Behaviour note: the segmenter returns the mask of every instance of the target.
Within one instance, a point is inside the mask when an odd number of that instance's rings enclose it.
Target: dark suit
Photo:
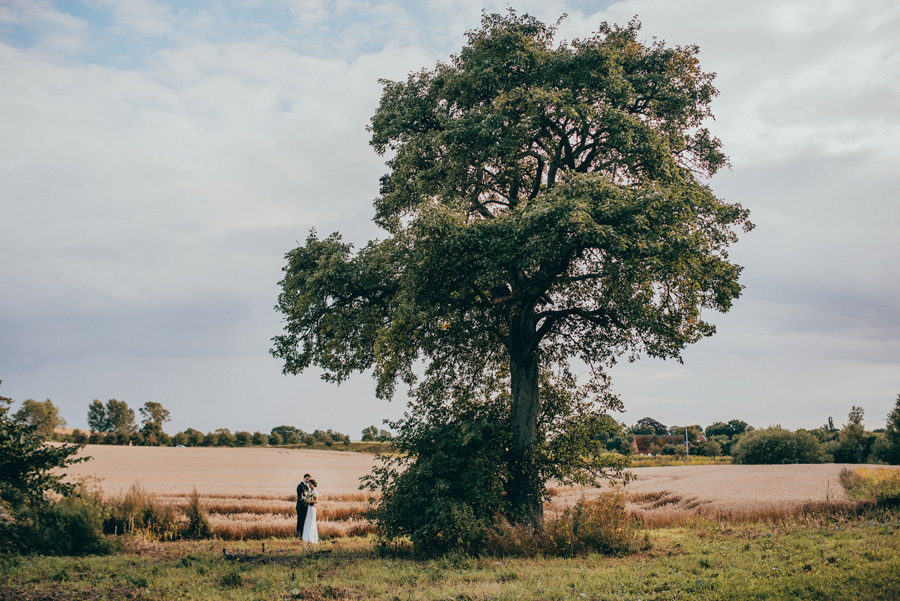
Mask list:
[[[303,501],[302,497],[309,489],[305,482],[302,481],[297,487],[297,500],[296,504],[297,520],[297,534],[302,536],[305,519],[307,514],[308,504]]]

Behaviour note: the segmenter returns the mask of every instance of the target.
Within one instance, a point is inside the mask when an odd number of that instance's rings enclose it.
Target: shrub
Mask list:
[[[62,555],[105,554],[109,552],[112,546],[103,533],[103,506],[99,495],[84,493],[86,494],[67,497],[50,505],[36,517],[36,522],[39,526],[39,547],[44,553]]]
[[[82,447],[78,445],[68,445],[52,446],[44,444],[44,438],[37,426],[28,424],[19,417],[8,412],[11,399],[0,397],[0,490],[0,499],[5,501],[13,515],[18,509],[45,503],[48,491],[64,496],[74,493],[74,486],[63,481],[65,475],[60,469],[89,458],[72,458]]]
[[[661,449],[659,454],[664,455],[676,455],[678,451],[678,445],[669,444],[665,444]]]
[[[103,506],[98,495],[77,493],[53,502],[38,503],[18,512],[13,516],[0,507],[0,537],[6,550],[21,553],[40,553],[48,555],[68,555],[101,554],[109,552],[112,546],[103,534]]]
[[[377,535],[382,542],[409,537],[417,554],[438,555],[452,550],[467,553],[479,553],[483,549],[487,530],[497,517],[508,512],[504,490],[505,471],[498,467],[506,465],[504,458],[506,437],[501,417],[493,404],[461,403],[457,414],[442,406],[429,407],[400,425],[400,434],[392,440],[392,449],[397,455],[382,457],[383,466],[376,468],[366,480],[368,488],[381,491],[381,500],[366,512],[366,517],[375,524]]]
[[[826,461],[826,454],[822,445],[815,436],[804,430],[793,432],[777,427],[772,427],[748,432],[742,435],[732,449],[732,463],[755,464],[777,464],[822,463]]]
[[[496,422],[480,421],[463,424],[432,425],[417,443],[420,448],[414,460],[406,461],[406,469],[400,472],[391,465],[375,469],[375,476],[369,481],[382,490],[382,496],[378,505],[366,512],[366,517],[375,523],[378,536],[383,539],[394,539],[409,536],[417,553],[424,555],[442,554],[454,550],[470,553],[479,553],[484,544],[487,527],[497,515],[504,513],[505,507],[501,477],[494,469],[499,463],[503,437],[497,430]],[[431,445],[433,452],[427,452],[423,447]],[[482,453],[472,453],[473,447],[478,447]]]
[[[0,397],[0,505],[0,549],[16,552],[70,553],[99,552],[104,551],[96,499],[79,497],[80,491],[74,484],[63,482],[65,475],[61,470],[86,458],[72,458],[82,446],[52,446],[44,444],[44,439],[36,426],[27,423],[20,417],[9,413],[10,398]],[[51,499],[47,493],[55,493],[60,500]]]

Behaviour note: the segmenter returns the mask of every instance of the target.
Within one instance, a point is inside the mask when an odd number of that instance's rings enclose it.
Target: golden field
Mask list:
[[[210,515],[213,532],[222,539],[281,537],[293,536],[295,527],[294,503],[296,486],[303,474],[308,472],[319,481],[319,528],[322,538],[363,533],[372,529],[361,516],[371,494],[359,490],[359,482],[378,462],[373,454],[281,448],[134,447],[87,445],[80,453],[93,459],[69,467],[69,478],[96,484],[107,497],[120,496],[136,485],[166,503],[182,506],[195,487]],[[683,522],[700,516],[737,522],[779,518],[829,507],[852,506],[838,479],[842,464],[762,466],[718,465],[632,468],[635,479],[623,490],[630,510],[649,526]],[[552,486],[546,512],[553,514],[581,499],[610,489]]]
[[[90,461],[72,465],[67,472],[76,479],[85,477],[98,479],[105,494],[117,494],[138,483],[147,491],[162,495],[189,495],[195,487],[201,496],[213,495],[235,497],[284,497],[293,495],[303,473],[310,473],[319,482],[320,494],[341,495],[358,492],[359,478],[370,471],[377,461],[373,455],[361,453],[265,447],[228,448],[224,447],[139,447],[104,445],[86,445],[79,454],[93,457]]]

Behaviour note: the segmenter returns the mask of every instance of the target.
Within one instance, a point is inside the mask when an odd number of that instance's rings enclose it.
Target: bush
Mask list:
[[[742,435],[732,449],[732,462],[744,464],[781,464],[822,463],[826,461],[827,456],[822,445],[815,436],[804,430],[793,432],[777,427],[771,427],[765,429],[748,432]]]
[[[92,494],[86,494],[64,498],[50,506],[37,517],[40,535],[40,548],[45,553],[61,555],[104,554],[109,552],[112,546],[103,533],[103,506],[99,496]]]
[[[37,504],[17,513],[15,517],[0,508],[0,538],[7,550],[20,553],[41,553],[47,555],[76,555],[108,553],[113,547],[103,534],[103,507],[98,495],[78,493],[56,501]]]
[[[499,421],[472,414],[462,423],[431,424],[404,440],[416,452],[412,455],[385,458],[385,466],[376,469],[368,480],[370,488],[382,490],[381,501],[367,512],[367,518],[374,522],[380,540],[392,540],[408,536],[416,553],[423,555],[439,555],[452,550],[467,553],[480,553],[484,546],[487,529],[497,515],[502,515],[506,509],[502,478],[504,474],[495,468],[504,464],[500,459],[505,438],[498,426]],[[399,464],[405,465],[405,469],[399,471]]]
[[[16,552],[41,552],[46,554],[102,552],[105,548],[100,521],[99,498],[87,496],[75,485],[63,481],[65,467],[88,458],[73,458],[82,446],[46,445],[36,425],[26,423],[21,417],[9,413],[10,398],[0,397],[0,503],[0,549]],[[47,493],[55,493],[58,497],[51,498]]]

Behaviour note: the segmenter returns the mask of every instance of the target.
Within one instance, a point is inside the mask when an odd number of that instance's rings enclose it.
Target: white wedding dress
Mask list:
[[[303,541],[315,544],[318,544],[318,536],[316,520],[316,505],[310,504],[307,509],[302,536]],[[317,491],[313,491],[312,494],[317,499],[318,495]]]

